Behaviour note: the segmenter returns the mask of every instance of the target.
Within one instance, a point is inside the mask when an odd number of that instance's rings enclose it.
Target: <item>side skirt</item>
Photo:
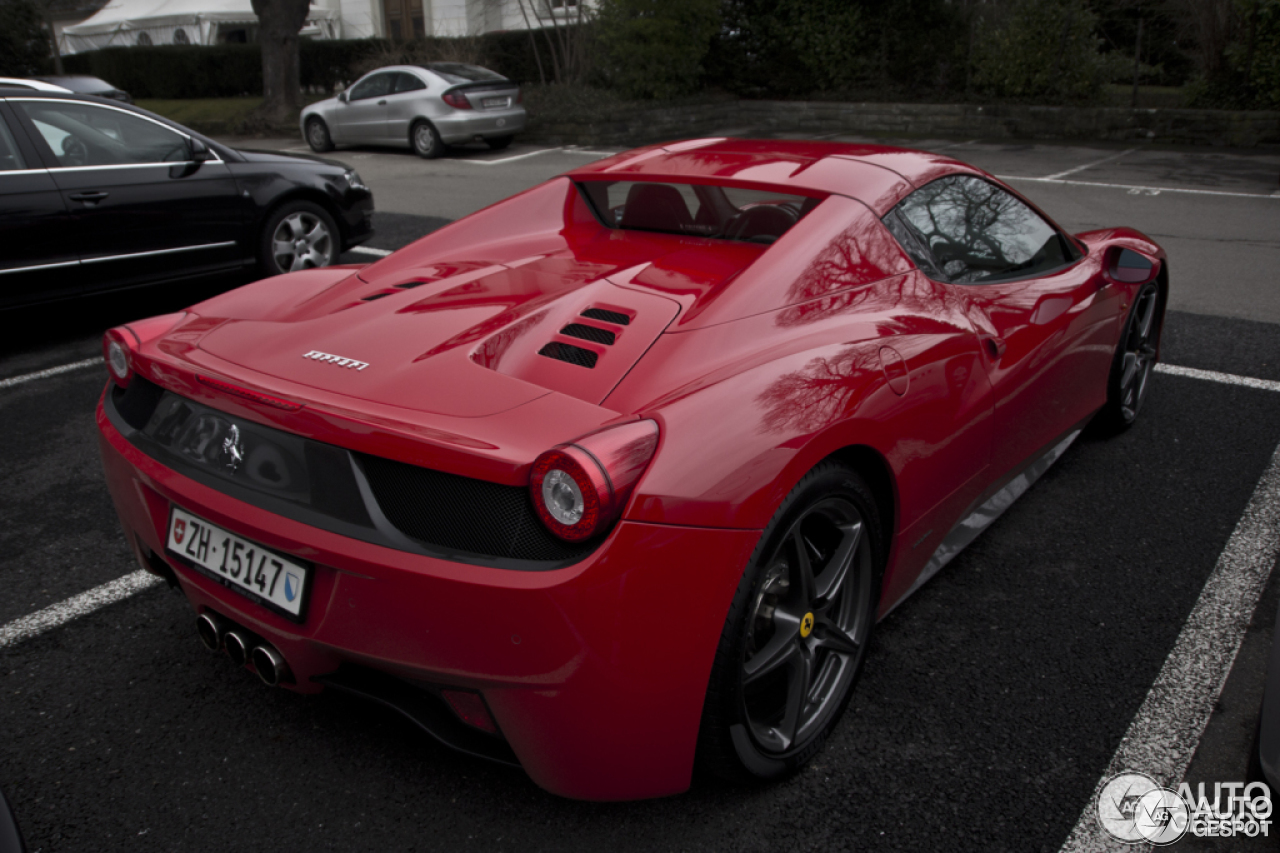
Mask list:
[[[936,574],[993,523],[1053,465],[1079,436],[1083,427],[1077,426],[1058,442],[1032,460],[1022,470],[991,496],[971,510],[946,535],[908,591],[894,604],[889,613],[907,599]]]

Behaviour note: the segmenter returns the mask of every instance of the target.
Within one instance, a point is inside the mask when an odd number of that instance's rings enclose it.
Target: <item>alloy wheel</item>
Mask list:
[[[333,236],[326,225],[318,216],[306,211],[299,211],[286,216],[277,226],[272,237],[272,256],[281,271],[293,271],[329,265],[333,256]]]
[[[873,575],[870,545],[861,515],[850,500],[831,496],[814,504],[795,520],[768,563],[751,606],[746,647],[741,673],[743,711],[751,737],[762,754],[784,758],[803,748],[838,711],[864,653],[874,613],[870,603]]]
[[[1139,294],[1123,346],[1119,394],[1120,411],[1125,421],[1132,422],[1136,417],[1146,395],[1150,375],[1156,360],[1155,332],[1158,297],[1157,288],[1147,287]]]

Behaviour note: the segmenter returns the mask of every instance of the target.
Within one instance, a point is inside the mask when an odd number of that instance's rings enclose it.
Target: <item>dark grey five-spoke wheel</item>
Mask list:
[[[875,501],[865,483],[853,471],[834,463],[823,463],[805,477],[779,509],[744,576],[730,612],[712,676],[700,732],[699,759],[709,770],[732,779],[769,779],[801,767],[822,745],[844,709],[865,654],[878,602],[880,530]]]
[[[746,652],[742,663],[743,709],[751,738],[764,753],[782,757],[805,743],[833,715],[862,656],[870,626],[869,602],[872,580],[866,547],[861,549],[864,528],[861,514],[849,499],[833,496],[814,504],[795,520],[776,551],[752,603]]]
[[[1160,291],[1155,283],[1148,283],[1139,290],[1134,300],[1116,351],[1108,384],[1108,397],[1102,420],[1113,429],[1124,429],[1135,422],[1148,393],[1150,376],[1156,363],[1162,323],[1162,309]]]

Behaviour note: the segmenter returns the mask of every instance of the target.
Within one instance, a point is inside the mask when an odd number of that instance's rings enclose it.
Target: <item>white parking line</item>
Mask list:
[[[547,153],[564,150],[561,146],[552,148],[542,149],[526,153],[494,160],[468,159],[457,159],[452,162],[489,166],[513,162]]]
[[[62,365],[31,373],[0,380],[0,390],[36,380],[50,377],[104,363],[100,357],[95,357]]]
[[[1280,392],[1280,381],[1265,380],[1218,372],[1165,364],[1157,364],[1154,369],[1159,373],[1220,383],[1276,392]]]
[[[1123,189],[1131,194],[1158,195],[1162,193],[1174,193],[1259,199],[1280,198],[1280,193],[1269,195],[1258,193],[1250,193],[1182,188],[1158,187],[1069,180],[1023,176],[996,175],[1000,179],[1006,181],[1024,181],[1057,185]]]
[[[1069,175],[1077,173],[1099,165],[1117,160],[1139,149],[1133,148],[1111,156],[1051,175],[1046,177],[1047,180],[1061,179]]]
[[[394,250],[388,250],[362,246],[357,246],[347,250],[349,252],[367,254],[382,257],[392,254]]]
[[[0,627],[0,649],[36,636],[108,605],[125,599],[164,582],[161,578],[140,569],[127,575],[94,588]]]
[[[1105,781],[1123,771],[1145,772],[1164,787],[1175,788],[1181,782],[1215,706],[1280,549],[1280,447],[1277,448],[1161,670],[1128,729],[1060,853],[1090,853],[1133,849],[1109,836],[1098,824],[1095,801]]]

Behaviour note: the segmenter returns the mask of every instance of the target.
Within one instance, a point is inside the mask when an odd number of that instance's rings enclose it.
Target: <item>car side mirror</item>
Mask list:
[[[343,103],[348,103],[348,94],[345,90],[338,95],[338,100]]]
[[[1156,265],[1154,261],[1133,250],[1120,247],[1112,247],[1108,252],[1106,268],[1108,274],[1114,281],[1122,283],[1145,284],[1154,278],[1156,273]]]
[[[193,138],[191,141],[191,160],[198,163],[202,163],[214,159],[214,155],[204,142]]]

